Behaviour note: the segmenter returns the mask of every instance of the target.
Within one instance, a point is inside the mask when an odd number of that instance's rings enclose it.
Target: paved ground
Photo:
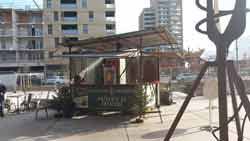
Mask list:
[[[182,103],[184,96],[180,95],[175,97],[176,104],[162,107],[164,122],[162,125],[157,114],[153,114],[147,115],[144,124],[131,124],[128,117],[124,117],[116,115],[100,117],[96,116],[84,116],[80,119],[63,119],[57,120],[52,117],[53,113],[54,112],[50,111],[50,120],[41,119],[46,115],[44,113],[40,113],[40,120],[34,120],[34,113],[25,113],[18,115],[10,115],[0,120],[0,141],[163,141],[164,137],[167,132],[170,125]],[[192,100],[171,141],[196,141],[200,140],[205,141],[215,141],[210,132],[202,131],[199,128],[209,124],[208,119],[208,101],[201,97],[197,97]],[[234,123],[230,123],[230,141],[237,141]],[[250,141],[250,125],[248,120],[245,130],[245,141]],[[217,120],[218,113],[217,109],[214,109],[213,116],[214,125],[217,125],[218,118]],[[229,106],[230,111],[233,109]],[[215,105],[218,102],[214,101]],[[243,116],[243,111],[241,115]]]

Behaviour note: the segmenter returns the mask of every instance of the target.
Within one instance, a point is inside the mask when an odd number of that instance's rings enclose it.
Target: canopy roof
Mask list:
[[[99,52],[122,51],[126,51],[130,49],[143,48],[149,47],[152,46],[167,44],[172,45],[170,44],[175,44],[177,43],[174,37],[172,37],[165,27],[159,27],[151,30],[144,30],[133,32],[108,36],[103,37],[91,38],[83,40],[75,41],[73,42],[69,41],[62,44],[61,45],[65,47],[71,47],[73,51],[91,50],[95,52]]]

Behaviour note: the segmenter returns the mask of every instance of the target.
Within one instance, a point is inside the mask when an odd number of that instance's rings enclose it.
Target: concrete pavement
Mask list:
[[[120,115],[96,116],[84,116],[79,119],[54,119],[52,110],[50,113],[50,120],[41,119],[36,121],[34,113],[26,113],[18,115],[13,115],[7,116],[3,119],[0,119],[0,141],[163,141],[164,138],[173,120],[183,101],[184,95],[176,94],[175,99],[176,104],[169,106],[164,106],[162,107],[164,123],[162,125],[158,114],[150,114],[146,115],[145,122],[142,124],[131,124],[129,117],[119,116]],[[208,113],[208,101],[202,97],[197,97],[192,100],[177,129],[171,141],[200,141],[198,140],[207,141],[216,141],[209,132],[200,130],[201,127],[209,124]],[[230,125],[230,140],[235,141],[237,140],[236,135],[235,125],[233,121]],[[245,131],[245,141],[250,141],[250,133],[249,135],[250,128],[249,121],[247,121]],[[214,126],[218,125],[218,110],[214,108],[213,115]],[[232,114],[232,106],[229,104],[229,110]],[[244,112],[241,112],[241,120],[243,117]],[[214,101],[214,105],[217,106],[217,101]],[[46,114],[41,113],[41,118]]]

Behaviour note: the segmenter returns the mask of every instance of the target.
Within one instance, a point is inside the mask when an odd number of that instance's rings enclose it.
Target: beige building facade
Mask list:
[[[115,0],[44,0],[44,12],[43,16],[44,22],[43,26],[44,32],[44,45],[47,51],[46,55],[47,61],[47,65],[48,69],[62,67],[68,64],[67,59],[55,58],[54,59],[53,55],[60,46],[59,44],[64,42],[68,40],[72,41],[76,40],[80,40],[89,38],[94,37],[106,36],[115,34],[116,30],[115,11]]]

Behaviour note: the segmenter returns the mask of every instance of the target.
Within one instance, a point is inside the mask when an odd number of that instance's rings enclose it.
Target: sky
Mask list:
[[[195,30],[195,24],[202,19],[206,17],[206,13],[203,11],[197,8],[195,4],[195,0],[183,0],[183,13],[184,35],[184,48],[187,49],[193,50],[197,50],[200,48],[205,48],[208,53],[210,52],[214,53],[215,47],[211,41],[209,41],[206,35],[201,34],[196,31]],[[150,0],[116,0],[116,13],[117,29],[117,33],[122,33],[139,30],[138,29],[138,23],[139,23],[138,19],[140,14],[143,9],[150,6]],[[227,10],[233,9],[233,6],[235,2],[235,0],[219,0],[220,9]],[[23,3],[32,3],[32,0],[14,0],[14,1],[18,4]],[[250,39],[250,27],[247,27],[246,31],[242,37],[248,37],[248,35]],[[223,18],[222,30],[224,28],[227,22],[230,17]],[[0,1],[4,2],[8,2],[13,1],[13,0],[0,0]],[[250,20],[250,15],[248,15],[248,19],[247,21],[249,24]],[[39,3],[43,2],[41,1],[43,0],[35,0]],[[201,4],[205,2],[205,0],[201,0]],[[248,2],[248,6],[250,9],[250,2]],[[231,50],[235,49],[231,46]]]
[[[204,47],[205,51],[204,56],[215,56],[215,51],[216,49],[214,44],[208,39],[207,35],[202,34],[197,32],[195,29],[195,25],[201,20],[206,17],[206,12],[205,12],[198,8],[195,4],[195,0],[183,0],[183,22],[184,36],[184,48],[186,49],[190,48],[188,49],[195,51],[199,49],[203,49]],[[143,8],[148,7],[149,7],[150,0],[116,0],[117,14],[117,33],[121,33],[138,30],[138,18]],[[234,6],[235,2],[235,0],[219,0],[220,9],[223,10],[232,10]],[[226,17],[221,18],[221,27],[222,31],[224,30],[230,18],[230,16],[226,16]],[[244,34],[243,34],[241,38],[249,38],[249,43],[250,41],[250,28],[248,25]],[[235,44],[233,43],[230,48],[231,56],[231,58],[235,56]],[[247,23],[249,23],[250,21],[250,15],[248,15],[247,19]],[[206,5],[204,0],[200,0],[203,5]],[[250,3],[248,0],[247,7],[250,8]],[[204,30],[205,26],[205,25],[201,26]],[[243,51],[242,54],[244,53]]]

